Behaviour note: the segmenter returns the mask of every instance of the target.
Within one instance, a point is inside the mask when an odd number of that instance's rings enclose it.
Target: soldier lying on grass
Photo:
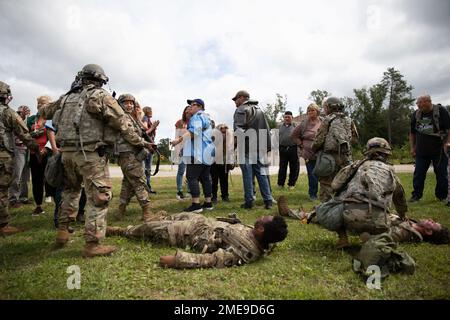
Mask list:
[[[254,262],[269,252],[274,243],[282,241],[286,238],[288,231],[284,218],[279,216],[264,216],[257,219],[253,227],[241,224],[239,219],[219,218],[209,218],[193,213],[182,213],[162,217],[160,221],[152,221],[139,225],[125,228],[117,227],[107,227],[106,236],[116,235],[134,239],[144,239],[156,243],[163,243],[181,248],[189,247],[197,253],[189,253],[178,250],[175,255],[163,256],[159,259],[161,267],[178,268],[198,268],[215,267],[220,268]]]
[[[391,213],[387,213],[387,229],[379,232],[368,232],[366,227],[364,231],[360,228],[360,224],[364,217],[361,217],[359,224],[354,220],[344,220],[344,225],[346,230],[351,232],[360,236],[364,243],[370,235],[386,232],[391,236],[394,241],[399,242],[427,242],[435,244],[449,244],[449,235],[448,228],[440,224],[431,219],[422,219],[418,221],[405,217],[401,219],[398,215]],[[304,220],[308,223],[313,222],[320,224],[314,219],[315,211],[309,212],[309,213],[303,210],[293,210],[289,209],[286,198],[283,196],[278,199],[278,211],[281,216],[287,216],[296,219]],[[378,229],[375,228],[368,228],[373,231]]]

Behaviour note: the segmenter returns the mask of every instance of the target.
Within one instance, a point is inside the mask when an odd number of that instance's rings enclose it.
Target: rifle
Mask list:
[[[154,146],[153,147],[151,152],[156,153],[157,157],[157,161],[156,168],[153,174],[152,174],[146,170],[145,171],[146,176],[155,176],[159,171],[161,156],[156,144],[154,143],[154,139],[147,133],[145,128],[141,126],[141,124],[132,117],[129,113],[125,112],[125,113],[135,126],[140,129],[141,135],[145,141],[150,143]],[[112,96],[115,100],[116,95],[116,91],[113,91]],[[142,160],[142,162],[145,158],[145,155]],[[119,104],[122,108],[123,110],[123,107]]]

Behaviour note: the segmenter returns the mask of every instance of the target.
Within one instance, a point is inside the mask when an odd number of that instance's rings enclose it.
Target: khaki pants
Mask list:
[[[85,152],[86,158],[82,152],[70,152],[66,151],[62,153],[62,159],[65,177],[61,208],[59,214],[60,226],[67,226],[69,222],[75,220],[78,210],[79,199],[81,194],[81,185],[84,183],[87,201],[85,209],[85,238],[86,242],[98,242],[105,236],[106,226],[106,219],[108,208],[108,204],[112,197],[112,185],[109,173],[108,162],[106,156],[100,157],[97,152]]]
[[[6,151],[0,151],[0,227],[9,223],[9,218],[10,218],[9,214],[8,205],[9,204],[8,197],[8,190],[12,182],[12,178],[14,171],[13,157],[12,154]]]

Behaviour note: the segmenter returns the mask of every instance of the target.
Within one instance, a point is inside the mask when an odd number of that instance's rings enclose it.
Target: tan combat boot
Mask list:
[[[119,204],[118,214],[117,212],[116,217],[116,219],[119,220],[119,221],[124,219],[126,211],[126,204],[121,204],[123,203]]]
[[[25,231],[23,230],[9,225],[9,224],[5,226],[4,225],[1,229],[0,227],[0,235],[2,236],[6,236],[18,233]]]
[[[64,247],[67,243],[69,240],[69,232],[67,227],[63,226],[61,226],[58,230],[56,240],[55,239],[54,249],[60,249]]]
[[[126,228],[118,227],[107,227],[106,230],[106,236],[124,236],[126,231]]]
[[[142,219],[144,222],[157,221],[161,220],[162,218],[159,211],[157,214],[152,213],[150,209],[150,204],[147,204],[142,210]]]
[[[282,216],[289,216],[290,208],[289,210],[287,199],[285,196],[280,196],[277,201],[278,210],[278,214]]]
[[[102,245],[96,242],[87,242],[84,247],[83,256],[86,258],[90,258],[98,256],[107,256],[116,251],[118,249],[114,246],[110,246]]]
[[[336,244],[336,248],[339,249],[343,249],[350,246],[348,239],[347,234],[345,230],[339,230],[338,232],[339,238],[337,243]]]

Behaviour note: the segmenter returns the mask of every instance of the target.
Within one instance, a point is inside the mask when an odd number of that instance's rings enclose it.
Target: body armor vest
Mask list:
[[[391,166],[383,162],[374,160],[368,160],[362,164],[343,192],[339,197],[340,199],[345,200],[350,198],[368,203],[377,207],[383,209],[387,212],[392,204],[392,198],[396,183],[393,170]]]
[[[93,86],[88,86],[79,92],[74,92],[69,94],[63,98],[63,105],[60,110],[59,114],[55,114],[54,121],[57,129],[56,136],[57,143],[62,147],[77,147],[95,144],[99,146],[105,144],[104,141],[105,126],[101,116],[89,113],[84,106],[92,95],[101,95],[103,90],[96,88]]]
[[[324,147],[324,151],[328,153],[337,153],[342,155],[351,156],[351,145],[352,133],[351,129],[352,125],[352,120],[344,115],[340,113],[330,115],[331,119],[328,121],[330,122],[327,134],[325,138]]]
[[[140,148],[138,148],[132,145],[125,140],[122,136],[123,135],[119,135],[117,139],[116,148],[116,152],[118,153],[131,152],[135,153],[139,152]],[[141,137],[142,137],[142,131],[138,123],[134,120],[130,114],[126,114],[126,116],[130,126],[132,126],[135,133]]]

